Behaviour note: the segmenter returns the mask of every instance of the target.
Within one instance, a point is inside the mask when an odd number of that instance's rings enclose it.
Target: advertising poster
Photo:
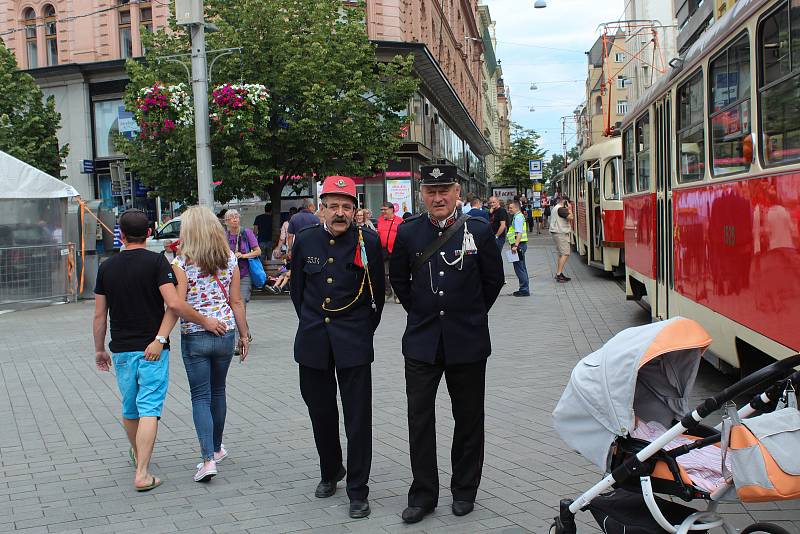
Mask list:
[[[395,214],[402,216],[404,213],[412,211],[412,197],[413,193],[411,180],[386,180],[387,196],[387,201],[393,203],[395,207]]]
[[[517,194],[516,188],[493,188],[493,196],[497,197],[501,201],[513,200],[513,199]]]

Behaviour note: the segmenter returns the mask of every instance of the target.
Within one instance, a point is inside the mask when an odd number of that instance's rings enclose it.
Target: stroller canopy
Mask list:
[[[696,322],[682,317],[676,317],[669,320],[623,330],[596,351],[583,358],[574,369],[568,384],[553,413],[555,429],[566,443],[604,471],[608,468],[610,448],[616,437],[627,435],[635,426],[635,416],[645,421],[657,421],[668,427],[689,410],[688,398],[693,387],[702,354],[712,341],[708,333]]]

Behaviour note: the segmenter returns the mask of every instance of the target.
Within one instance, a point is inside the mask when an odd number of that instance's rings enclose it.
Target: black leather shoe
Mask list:
[[[367,517],[370,513],[370,508],[369,504],[367,500],[354,500],[350,502],[349,512],[349,516],[354,519],[363,518]]]
[[[409,506],[402,513],[402,519],[404,523],[411,524],[416,523],[420,521],[427,515],[433,512],[433,508],[429,508]]]
[[[346,471],[344,467],[341,467],[339,472],[334,480],[328,481],[323,480],[318,485],[315,491],[315,497],[320,498],[327,498],[332,496],[335,494],[337,487],[337,482],[342,480],[346,476]]]
[[[452,504],[452,511],[454,515],[459,516],[463,516],[468,514],[473,511],[474,507],[474,502],[454,500]]]

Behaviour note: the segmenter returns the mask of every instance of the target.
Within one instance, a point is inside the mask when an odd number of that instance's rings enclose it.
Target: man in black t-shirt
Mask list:
[[[254,221],[253,230],[257,237],[262,253],[260,258],[269,260],[273,249],[272,234],[273,229],[271,204],[267,203],[265,207],[264,213],[257,216]]]
[[[508,223],[508,214],[501,204],[497,197],[492,196],[489,199],[491,229],[494,234],[497,245],[502,250],[505,242]]]
[[[160,485],[161,481],[148,471],[168,383],[169,335],[177,319],[176,314],[186,320],[202,325],[206,330],[221,335],[227,330],[224,323],[200,314],[179,297],[175,288],[175,276],[164,255],[146,250],[145,242],[151,231],[146,215],[140,210],[128,210],[120,218],[119,223],[124,250],[99,266],[95,290],[95,311],[93,325],[96,367],[102,371],[109,371],[112,358],[104,348],[108,314],[111,320],[109,349],[112,353],[116,376],[122,399],[122,419],[131,447],[129,454],[136,467],[134,486],[137,491],[148,491]],[[165,312],[165,301],[169,311]]]

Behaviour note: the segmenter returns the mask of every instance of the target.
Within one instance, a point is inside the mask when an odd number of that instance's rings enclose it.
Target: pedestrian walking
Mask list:
[[[407,326],[402,340],[407,394],[410,453],[413,482],[408,494],[408,506],[401,515],[405,523],[417,523],[437,507],[439,487],[436,446],[435,407],[436,393],[443,374],[446,380],[451,399],[455,427],[451,452],[453,513],[460,516],[472,512],[482,472],[484,443],[484,406],[486,361],[491,352],[487,313],[498,296],[504,280],[502,261],[490,227],[486,220],[461,215],[456,206],[460,193],[455,165],[421,166],[421,194],[427,213],[408,219],[399,229],[390,264],[390,278],[396,294],[408,313]]]
[[[378,219],[378,225],[377,229],[380,239],[382,249],[385,275],[385,296],[387,300],[392,297],[393,293],[389,277],[389,263],[394,246],[398,229],[404,221],[402,217],[396,215],[394,203],[388,202],[384,202],[380,209],[381,215]],[[395,302],[399,304],[399,300],[395,296]]]
[[[352,519],[369,516],[368,485],[372,454],[371,429],[372,416],[371,363],[374,359],[373,337],[380,320],[384,302],[384,273],[380,242],[377,234],[353,224],[357,195],[354,181],[348,177],[332,176],[325,180],[320,197],[324,208],[325,224],[306,227],[297,234],[291,264],[291,295],[299,320],[294,346],[294,356],[299,366],[300,391],[308,409],[320,463],[321,480],[315,491],[315,497],[324,498],[335,495],[337,482],[347,476],[347,493],[350,500],[349,514]],[[337,401],[337,379],[342,403],[347,444],[347,470],[342,464]]]
[[[122,422],[130,443],[129,456],[136,466],[134,485],[135,491],[148,491],[161,485],[162,481],[150,472],[149,467],[168,386],[169,335],[177,320],[176,315],[197,323],[201,329],[216,334],[225,333],[225,325],[216,318],[205,317],[180,298],[175,287],[176,278],[167,260],[162,254],[146,250],[146,240],[151,234],[147,217],[141,210],[131,209],[122,214],[119,221],[123,250],[100,265],[96,279],[93,327],[96,367],[107,372],[113,362],[122,402]],[[106,329],[109,315],[111,340],[109,344],[110,356],[105,347]],[[165,313],[165,302],[171,311]],[[218,224],[212,212],[213,223]]]
[[[465,213],[473,218],[478,217],[490,221],[490,214],[488,210],[483,209],[482,200],[478,197],[474,197],[471,203],[471,209]]]
[[[489,198],[490,216],[490,221],[491,229],[495,237],[495,240],[498,248],[502,250],[506,239],[506,234],[508,222],[508,213],[497,198],[493,196]]]
[[[555,280],[560,283],[570,282],[571,278],[566,276],[563,271],[571,252],[570,238],[571,228],[571,224],[574,218],[570,201],[568,197],[564,196],[554,202],[553,211],[550,220],[549,230],[554,242],[558,256],[556,269]]]
[[[293,245],[295,237],[298,232],[306,227],[321,224],[319,217],[316,214],[316,207],[312,199],[306,199],[301,210],[290,217],[287,229],[287,235],[288,255],[291,259]]]
[[[229,247],[229,242],[210,209],[197,206],[188,209],[182,216],[181,235],[181,253],[173,262],[173,268],[178,284],[178,294],[204,316],[215,318],[225,324],[226,330],[222,336],[213,336],[203,331],[197,323],[184,320],[181,325],[181,352],[190,388],[193,418],[199,442],[202,461],[198,466],[193,479],[197,482],[206,482],[217,474],[217,464],[229,455],[222,443],[227,408],[226,399],[226,377],[234,353],[235,331],[239,331],[239,346],[240,362],[247,358],[249,341],[244,303],[240,290],[240,276],[237,258]]]
[[[526,266],[526,255],[528,239],[527,232],[527,224],[524,216],[521,210],[521,205],[519,201],[513,201],[508,204],[512,219],[507,234],[507,239],[512,251],[516,253],[518,257],[518,261],[513,262],[514,269],[519,281],[519,289],[512,294],[516,297],[525,297],[530,296],[529,285],[529,277]]]
[[[253,226],[253,231],[257,236],[258,244],[261,251],[261,260],[267,259],[273,248],[272,238],[273,226],[271,203],[265,204],[264,212],[255,218]]]

